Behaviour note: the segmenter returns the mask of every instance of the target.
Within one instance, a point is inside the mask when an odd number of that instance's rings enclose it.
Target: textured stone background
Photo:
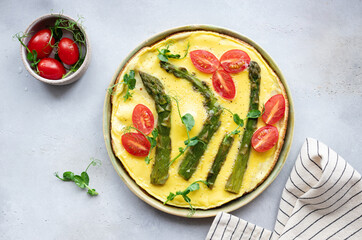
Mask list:
[[[122,59],[135,47],[150,36],[172,27],[189,24],[210,24],[229,28],[251,38],[259,44],[272,56],[283,72],[291,90],[295,105],[295,123],[294,140],[288,160],[277,179],[267,190],[251,203],[232,213],[238,216],[269,229],[273,229],[282,190],[302,144],[306,137],[314,137],[329,145],[362,173],[361,153],[362,87],[362,2],[357,0],[343,1],[195,1],[82,1],[78,0],[48,1],[20,1],[2,0],[0,11],[0,163],[0,239],[204,239],[213,219],[190,219],[171,216],[152,208],[139,199],[125,186],[112,167],[105,149],[102,131],[102,112],[105,90]],[[60,87],[47,85],[37,81],[28,74],[21,62],[18,42],[11,39],[12,35],[25,29],[38,16],[49,13],[52,9],[56,13],[61,11],[70,16],[82,15],[93,49],[92,61],[88,70],[81,80],[71,85]],[[71,170],[79,173],[87,166],[90,156],[103,160],[103,166],[90,169],[91,184],[101,194],[93,199],[73,184],[62,183],[53,176],[53,172]]]

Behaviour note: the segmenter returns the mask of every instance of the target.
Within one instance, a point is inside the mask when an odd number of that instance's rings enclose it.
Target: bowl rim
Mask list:
[[[33,77],[42,82],[52,85],[64,85],[72,83],[76,81],[84,74],[88,67],[91,57],[91,48],[88,36],[82,25],[77,23],[77,26],[81,31],[84,34],[86,42],[85,46],[86,50],[86,55],[84,60],[82,64],[78,70],[63,79],[53,80],[47,79],[35,73],[33,69],[31,68],[29,63],[28,63],[26,54],[27,54],[25,46],[20,45],[20,52],[23,63],[26,69]],[[51,14],[46,14],[39,17],[34,20],[26,29],[24,34],[28,34],[33,27],[40,22],[50,18],[59,17],[76,22],[78,21],[69,16],[65,15],[62,13],[49,13]]]
[[[151,45],[165,38],[170,35],[180,32],[201,30],[219,33],[240,39],[254,47],[268,63],[277,75],[283,84],[289,101],[289,109],[288,124],[283,146],[275,166],[265,180],[257,187],[253,191],[233,200],[218,207],[204,210],[198,209],[190,218],[203,218],[216,216],[220,211],[227,212],[233,211],[249,203],[258,196],[275,180],[282,168],[288,156],[293,139],[294,125],[294,106],[290,90],[282,73],[274,61],[265,50],[252,40],[245,36],[232,30],[222,27],[212,25],[194,24],[192,25],[186,25],[173,28],[163,31],[152,36],[140,44],[125,57],[118,67],[109,85],[111,87],[124,67],[134,54],[143,48]],[[149,194],[139,186],[136,183],[129,175],[127,171],[123,167],[121,162],[114,154],[111,142],[110,130],[111,108],[111,95],[107,90],[104,102],[103,115],[103,134],[108,154],[112,164],[117,173],[129,189],[142,200],[153,207],[164,212],[174,215],[184,217],[188,217],[189,209],[177,207],[169,205],[165,205],[161,202]]]

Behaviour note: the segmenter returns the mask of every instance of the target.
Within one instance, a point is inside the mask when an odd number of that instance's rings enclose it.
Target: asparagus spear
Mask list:
[[[207,178],[208,186],[211,190],[212,189],[216,179],[225,160],[234,140],[234,135],[226,134],[225,135],[220,145],[212,166],[210,170],[209,171]]]
[[[164,87],[160,81],[156,78],[148,74],[143,72],[139,72],[144,85],[149,95],[155,100],[156,110],[158,114],[158,123],[157,125],[158,135],[156,147],[155,160],[151,174],[150,178],[152,184],[159,185],[163,185],[168,178],[169,163],[170,159],[171,149],[171,140],[170,136],[171,120],[171,100],[169,96],[164,92]]]
[[[222,109],[213,93],[205,82],[203,82],[192,75],[184,68],[179,68],[175,66],[168,62],[160,61],[161,68],[165,69],[168,72],[173,74],[178,78],[182,78],[190,82],[196,90],[202,94],[205,98],[204,105],[206,109],[208,116],[200,132],[197,137],[200,141],[194,146],[191,146],[187,151],[180,165],[178,173],[186,180],[190,179],[190,178],[196,170],[200,160],[206,149],[208,143],[213,135],[217,130],[221,124],[219,120],[222,112]]]
[[[226,184],[225,190],[234,193],[239,193],[243,178],[247,165],[250,153],[251,143],[251,139],[253,134],[256,129],[258,118],[248,118],[245,129],[243,135],[240,147],[239,146],[238,154],[233,167],[232,172]],[[261,78],[260,71],[260,66],[255,62],[251,60],[249,67],[249,77],[251,89],[250,94],[249,112],[254,110],[258,110],[259,102],[260,78]]]

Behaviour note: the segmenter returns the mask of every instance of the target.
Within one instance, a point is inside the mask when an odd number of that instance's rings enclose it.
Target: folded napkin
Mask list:
[[[276,222],[275,227],[273,232],[245,221],[241,219],[226,213],[220,213],[216,216],[207,236],[206,239],[226,239],[230,240],[237,239],[289,239],[362,239],[362,188],[361,175],[356,171],[342,158],[327,146],[314,139],[308,138],[304,144],[289,178],[283,191]]]

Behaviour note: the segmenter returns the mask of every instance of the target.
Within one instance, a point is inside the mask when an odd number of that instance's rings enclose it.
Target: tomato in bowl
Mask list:
[[[25,67],[32,76],[38,80],[51,85],[64,85],[72,83],[78,80],[86,71],[89,65],[91,57],[91,49],[88,37],[81,24],[72,18],[61,14],[48,14],[40,17],[31,23],[22,36],[16,35],[17,38],[22,41],[21,48],[20,46],[21,57]],[[77,42],[71,31],[63,30],[62,31],[56,30],[54,33],[55,25],[61,23],[59,24],[76,23],[73,27],[75,31],[79,32],[82,37],[82,44],[77,43],[77,47],[76,49],[73,43]],[[59,47],[59,42],[67,38],[69,39],[63,47],[62,43]],[[61,57],[62,53],[66,53],[66,57]],[[52,66],[49,68],[44,68],[44,62],[46,66]],[[39,64],[42,63],[41,68],[39,71]],[[71,47],[72,51],[69,51],[69,46]]]

